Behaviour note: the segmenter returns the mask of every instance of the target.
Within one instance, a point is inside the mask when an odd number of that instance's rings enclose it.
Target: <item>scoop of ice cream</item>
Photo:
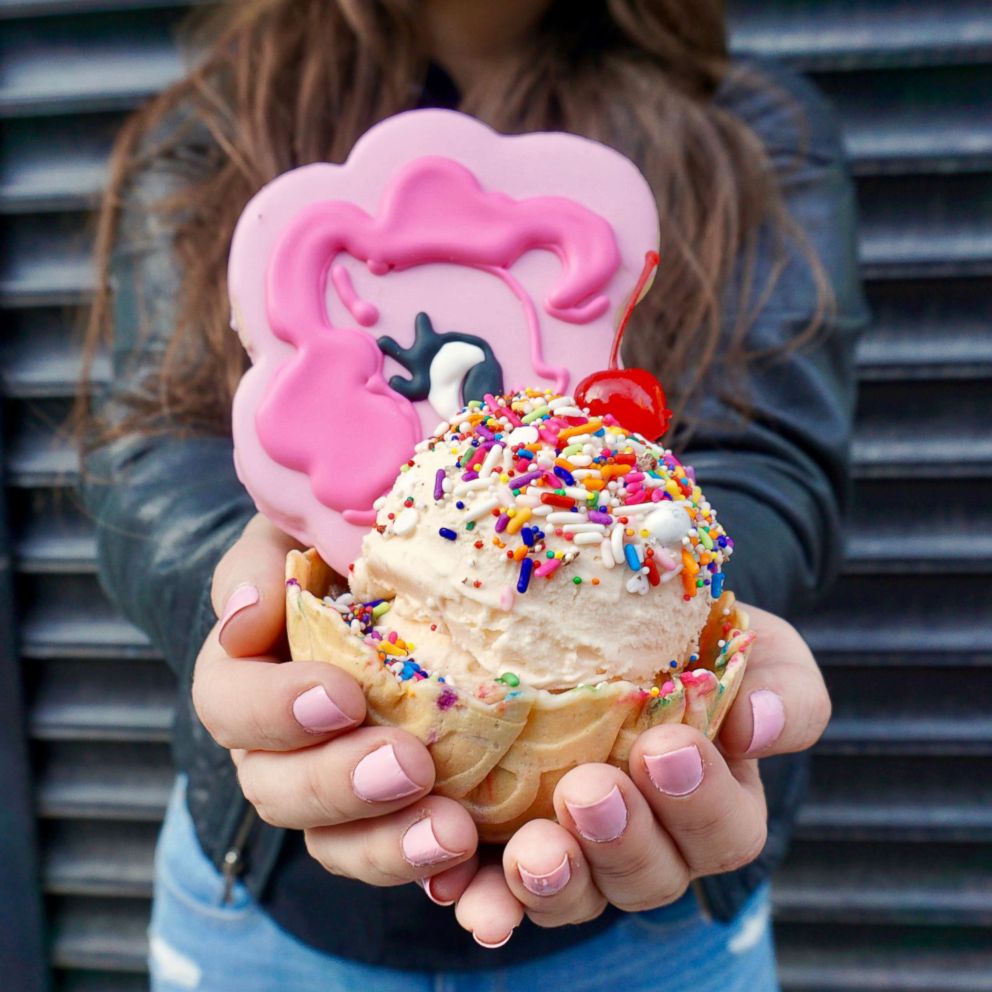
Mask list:
[[[465,686],[509,673],[534,688],[557,689],[621,678],[645,687],[694,660],[700,632],[723,583],[722,566],[733,548],[696,482],[671,452],[621,428],[611,417],[592,418],[570,398],[538,390],[473,403],[419,446],[388,494],[376,503],[377,524],[365,539],[349,578],[353,595],[364,602],[389,601],[380,627],[405,645],[425,669]]]

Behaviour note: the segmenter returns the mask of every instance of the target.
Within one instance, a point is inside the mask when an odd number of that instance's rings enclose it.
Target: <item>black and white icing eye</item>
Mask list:
[[[497,395],[503,392],[502,370],[488,342],[480,337],[459,332],[436,333],[428,315],[422,312],[415,317],[415,342],[408,348],[403,348],[393,338],[382,336],[377,341],[380,350],[410,371],[410,378],[392,376],[388,383],[393,390],[411,401],[427,400],[439,415],[446,418],[453,416],[463,404],[471,400],[482,400],[486,393]]]

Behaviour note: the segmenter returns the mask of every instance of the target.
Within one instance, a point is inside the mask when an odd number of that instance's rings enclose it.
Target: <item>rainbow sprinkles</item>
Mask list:
[[[478,590],[499,575],[498,600],[501,609],[511,612],[519,598],[532,596],[538,583],[569,583],[575,597],[605,595],[605,572],[631,596],[649,596],[653,590],[678,581],[682,600],[720,599],[724,583],[723,567],[734,547],[691,473],[669,450],[621,427],[611,415],[592,417],[571,398],[548,390],[529,389],[470,403],[417,446],[414,457],[404,464],[391,499],[378,499],[375,529],[383,540],[403,539],[426,527],[438,543],[466,543],[471,557],[487,556],[490,567],[462,576],[462,585]],[[413,657],[414,646],[389,628],[390,600],[357,601],[349,594],[324,601],[335,608],[351,631],[376,650],[380,661],[402,681],[436,678]],[[673,689],[666,676],[701,663],[698,651],[659,660],[650,694],[661,698]],[[427,472],[427,461],[443,453],[445,466]],[[496,680],[511,689],[517,676],[506,671]],[[413,484],[414,475],[430,482]]]
[[[503,592],[511,604],[513,593],[526,594],[533,580],[565,577],[580,554],[596,555],[604,569],[629,569],[628,593],[645,595],[650,588],[679,578],[686,601],[705,590],[718,599],[724,584],[723,566],[734,548],[690,470],[671,451],[621,427],[614,417],[591,418],[571,397],[529,388],[510,395],[469,402],[454,419],[441,425],[431,439],[416,446],[419,453],[444,445],[457,460],[452,469],[437,469],[433,495],[436,503],[453,503],[460,516],[460,528],[440,527],[437,536],[445,541],[472,540],[477,549],[494,548],[516,566],[515,582]],[[412,495],[399,514],[389,513],[375,525],[383,536],[408,534],[419,522]],[[571,576],[572,583],[583,584],[580,576]],[[403,469],[414,467],[416,456]]]

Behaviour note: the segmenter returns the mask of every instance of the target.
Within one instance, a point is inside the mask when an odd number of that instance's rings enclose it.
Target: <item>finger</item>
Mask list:
[[[218,641],[216,627],[202,649],[195,668],[192,689],[194,707],[201,721],[217,743],[224,747],[281,751],[307,747],[334,734],[356,727],[364,720],[366,708],[364,693],[356,681],[335,665],[321,662],[293,662],[274,664],[268,659],[231,659]]]
[[[823,678],[811,652],[799,633],[785,620],[748,605],[750,625],[757,634],[737,696],[726,717],[719,738],[725,754],[730,758],[766,756],[805,750],[819,739],[830,718],[831,706]]]
[[[434,783],[435,771],[433,761],[425,746],[410,734],[397,728],[362,727],[322,744],[291,752],[245,751],[236,762],[239,781],[245,795],[265,822],[275,826],[298,829],[339,824],[354,820],[365,820],[409,806],[429,792]]]
[[[437,796],[431,796],[400,811],[369,820],[307,830],[304,835],[308,851],[330,872],[380,886],[405,884],[471,858],[478,845],[477,829],[468,812],[457,801]]]
[[[685,892],[690,880],[689,870],[675,843],[658,824],[646,799],[627,775],[609,764],[585,764],[569,771],[555,789],[554,804],[560,823],[576,837],[588,861],[594,882],[604,897],[619,908],[630,911],[650,909],[673,902]]]
[[[240,537],[222,558],[214,572],[211,594],[214,609],[220,621],[218,638],[230,656],[241,657],[268,653],[283,637],[285,625],[285,560],[289,550],[301,547],[296,541],[280,530],[261,514],[257,514],[248,524]]]
[[[447,868],[428,877],[417,880],[427,895],[435,904],[446,907],[454,904],[461,896],[479,869],[480,864],[478,854],[474,854],[471,858],[451,868]]]
[[[632,747],[629,759],[631,777],[649,804],[658,822],[674,842],[693,876],[714,874],[738,868],[755,859],[764,847],[767,830],[767,813],[756,760],[739,760],[728,764],[713,743],[697,730],[681,723],[656,726],[641,734]]]
[[[496,948],[506,944],[523,919],[524,907],[509,889],[502,866],[497,864],[490,864],[481,867],[457,902],[455,911],[456,919],[462,927],[471,932],[477,943],[486,948]]]
[[[510,839],[504,848],[503,868],[510,890],[523,905],[532,921],[541,927],[555,927],[590,920],[600,915],[608,902],[594,884],[587,859],[574,836],[562,826],[544,818],[525,823]]]

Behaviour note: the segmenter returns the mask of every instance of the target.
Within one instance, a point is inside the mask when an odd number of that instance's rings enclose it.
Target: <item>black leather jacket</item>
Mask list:
[[[705,423],[684,453],[737,545],[727,579],[739,598],[785,615],[815,599],[839,568],[854,392],[853,349],[865,315],[857,267],[854,195],[831,110],[809,84],[777,65],[759,64],[774,89],[757,90],[727,81],[715,99],[749,124],[762,139],[780,173],[789,210],[820,259],[836,294],[836,306],[815,344],[753,368],[750,393],[751,415],[747,423],[734,418],[712,390],[705,390],[696,405]],[[160,649],[180,681],[174,740],[175,762],[189,777],[188,801],[202,846],[219,869],[236,872],[263,903],[271,892],[287,833],[261,824],[243,800],[229,756],[207,736],[191,705],[191,674],[198,649],[215,620],[209,594],[212,569],[255,511],[234,473],[230,437],[183,437],[166,423],[164,433],[130,435],[89,452],[84,461],[84,497],[97,529],[101,580],[112,600]],[[617,910],[577,927],[542,930],[527,923],[505,948],[483,952],[454,922],[452,911],[432,906],[415,886],[380,889],[324,875],[322,892],[340,907],[325,948],[346,956],[399,968],[461,968],[501,966],[554,951],[592,935],[613,923]],[[147,207],[202,166],[208,139],[202,135],[146,168],[129,192],[112,269],[115,286],[114,379],[101,403],[103,415],[113,421],[159,359],[171,335],[180,279],[171,250],[171,234]],[[782,857],[803,785],[805,762],[795,758],[762,762],[770,810],[768,845],[756,862],[736,872],[702,880],[696,893],[715,917],[728,920]],[[760,349],[785,345],[807,324],[816,297],[806,264],[794,256],[751,330],[748,344]],[[770,249],[759,257],[757,286],[773,260]],[[796,126],[796,106],[806,118],[805,134]],[[728,316],[736,311],[732,290],[724,307]]]

